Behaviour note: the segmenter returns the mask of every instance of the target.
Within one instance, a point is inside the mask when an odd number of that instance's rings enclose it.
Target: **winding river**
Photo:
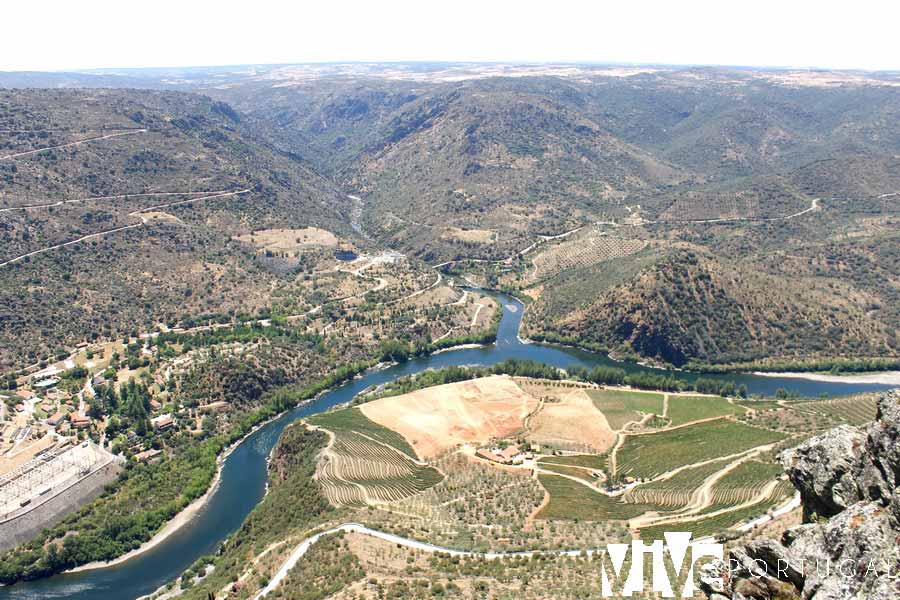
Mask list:
[[[313,401],[285,413],[248,436],[223,462],[220,483],[202,511],[187,524],[154,548],[121,564],[91,571],[62,575],[0,588],[0,600],[31,600],[55,598],[82,600],[128,600],[150,593],[175,578],[200,556],[213,553],[224,538],[236,530],[264,494],[266,479],[266,459],[284,428],[297,419],[321,412],[349,400],[368,387],[433,368],[463,365],[490,365],[510,358],[529,359],[559,367],[613,365],[632,372],[651,370],[634,364],[614,362],[604,355],[555,346],[523,343],[518,337],[523,308],[521,303],[509,296],[496,294],[496,298],[504,304],[504,313],[499,328],[496,344],[485,347],[450,350],[419,358],[381,370],[370,372],[322,395]],[[876,384],[820,382],[806,379],[766,377],[749,375],[725,375],[719,377],[745,384],[750,393],[772,394],[779,388],[794,390],[805,396],[832,395],[887,389],[892,386]],[[687,380],[697,378],[696,374],[673,372],[676,377]]]

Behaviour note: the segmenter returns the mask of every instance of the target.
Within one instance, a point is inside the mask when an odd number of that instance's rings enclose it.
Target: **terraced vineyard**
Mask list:
[[[310,421],[315,425],[331,431],[334,435],[333,443],[323,452],[316,474],[326,496],[332,504],[339,506],[359,506],[371,503],[389,503],[405,499],[429,488],[443,480],[441,473],[432,467],[419,464],[397,446],[409,448],[408,444],[399,435],[367,419],[357,408],[314,416]]]
[[[542,458],[540,462],[550,464],[558,465],[583,467],[598,470],[607,469],[608,455],[578,454],[576,455],[550,456]]]
[[[620,430],[628,422],[641,420],[644,414],[653,414],[662,415],[664,394],[602,389],[600,390],[586,390],[587,394],[591,397],[597,409],[604,413],[611,429]]]
[[[623,501],[635,504],[650,504],[678,508],[688,504],[696,490],[708,479],[728,464],[733,459],[722,459],[700,466],[686,469],[667,479],[647,483],[628,490],[622,497]]]
[[[537,466],[545,470],[582,480],[591,485],[604,481],[604,477],[598,478],[593,476],[589,470],[582,468],[549,463],[538,461]]]
[[[769,510],[782,504],[793,495],[794,489],[789,482],[781,482],[774,492],[767,498],[749,506],[721,513],[713,516],[675,524],[663,524],[640,528],[640,538],[646,540],[662,539],[665,531],[690,531],[695,539],[717,534],[735,526],[763,515]]]
[[[679,429],[639,435],[629,435],[617,452],[617,475],[626,475],[648,479],[683,466],[744,452],[756,447],[780,441],[788,436],[776,432],[752,427],[725,419],[701,423]]]
[[[727,399],[720,397],[698,396],[684,396],[670,395],[668,405],[668,415],[672,426],[677,426],[690,422],[708,418],[736,414],[742,414],[746,412],[744,408],[731,403]]]
[[[588,266],[597,263],[635,254],[647,246],[647,242],[643,240],[622,238],[608,235],[598,232],[594,232],[589,235],[566,241],[545,250],[532,259],[533,268],[528,275],[528,281],[535,282],[548,278],[570,269]]]
[[[754,460],[749,460],[742,463],[727,473],[715,483],[712,490],[713,498],[711,505],[705,509],[705,512],[712,512],[726,507],[739,505],[751,500],[768,484],[783,474],[783,470],[780,465]]]
[[[584,485],[561,476],[541,474],[538,478],[541,484],[547,491],[550,497],[549,503],[538,513],[538,517],[544,519],[577,519],[589,521],[614,520],[626,520],[640,515],[648,511],[661,509],[655,505],[630,504],[594,491]]]
[[[790,403],[792,407],[799,411],[826,415],[838,421],[858,426],[873,420],[876,414],[876,399],[874,395],[860,395],[851,397],[805,402]]]
[[[312,425],[326,429],[334,433],[345,432],[353,432],[362,434],[374,440],[382,442],[411,457],[417,456],[413,449],[405,439],[398,433],[380,425],[367,418],[358,407],[345,409],[316,415],[307,419]]]

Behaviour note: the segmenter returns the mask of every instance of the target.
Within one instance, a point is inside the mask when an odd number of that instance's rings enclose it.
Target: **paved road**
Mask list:
[[[255,595],[254,600],[258,600],[276,589],[289,572],[309,549],[314,544],[322,537],[328,535],[340,532],[351,533],[358,533],[381,539],[390,543],[429,553],[443,553],[453,556],[461,556],[476,557],[492,560],[508,557],[529,557],[538,555],[567,556],[593,555],[601,550],[597,549],[548,551],[528,551],[489,553],[485,553],[455,550],[375,530],[358,523],[346,523],[307,538],[297,546],[281,566],[264,589]]]

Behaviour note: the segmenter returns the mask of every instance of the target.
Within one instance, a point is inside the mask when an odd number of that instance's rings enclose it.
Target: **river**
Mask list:
[[[451,350],[411,360],[382,370],[374,371],[323,394],[315,400],[285,413],[248,436],[224,461],[220,483],[203,510],[187,524],[153,549],[118,565],[96,570],[62,575],[0,588],[0,600],[33,600],[55,598],[79,600],[129,600],[150,593],[175,578],[201,556],[213,553],[224,538],[236,530],[264,494],[266,479],[266,459],[285,427],[297,419],[321,412],[348,401],[368,387],[433,368],[463,365],[491,365],[510,358],[529,359],[559,367],[608,365],[623,368],[630,372],[641,371],[665,372],[628,363],[618,363],[601,354],[549,345],[523,343],[517,338],[523,311],[523,305],[513,298],[502,294],[495,295],[505,306],[496,343],[486,347]],[[890,388],[890,385],[824,382],[793,378],[766,377],[750,375],[722,375],[717,377],[745,384],[751,394],[773,394],[779,388],[793,390],[804,396],[837,395]],[[689,381],[698,375],[681,372],[670,372],[677,377]]]

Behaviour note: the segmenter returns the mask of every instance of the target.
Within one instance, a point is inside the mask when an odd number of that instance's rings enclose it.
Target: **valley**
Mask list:
[[[830,79],[777,70],[683,67],[638,68],[333,64],[316,68],[275,66],[104,74],[0,74],[0,584],[1,598],[218,598],[545,597],[546,585],[572,598],[598,595],[595,550],[610,543],[657,539],[675,527],[733,548],[801,520],[800,502],[779,455],[839,425],[863,426],[875,420],[878,394],[896,385],[900,362],[897,77],[833,72]]]

